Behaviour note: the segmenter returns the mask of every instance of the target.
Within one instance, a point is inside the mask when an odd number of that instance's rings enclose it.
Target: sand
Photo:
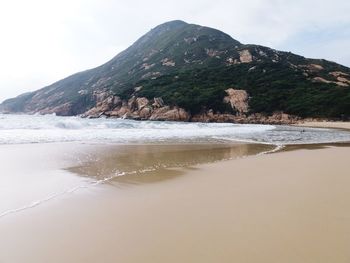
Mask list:
[[[164,180],[154,180],[150,183],[135,179],[129,182],[114,181],[110,183],[95,186],[68,194],[32,209],[0,218],[0,262],[24,262],[29,263],[54,262],[124,262],[255,262],[293,262],[320,263],[325,262],[350,263],[350,175],[348,165],[349,147],[326,147],[322,149],[311,147],[311,151],[301,149],[260,156],[253,156],[208,164],[194,164],[187,168],[167,169],[166,173],[173,171],[176,175]],[[91,169],[100,169],[93,165]]]
[[[325,128],[332,128],[345,129],[350,130],[350,122],[339,122],[323,121],[316,122],[305,122],[298,124],[297,125],[297,126],[306,127]]]

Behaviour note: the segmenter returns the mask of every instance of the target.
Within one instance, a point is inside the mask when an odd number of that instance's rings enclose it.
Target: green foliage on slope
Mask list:
[[[227,108],[222,102],[225,95],[224,90],[228,88],[242,89],[247,91],[251,97],[250,102],[250,109],[252,113],[261,112],[270,114],[276,111],[281,111],[303,117],[325,117],[334,118],[344,116],[350,116],[350,89],[345,87],[340,87],[335,84],[317,83],[312,83],[303,75],[298,71],[291,69],[287,64],[267,63],[253,65],[251,64],[243,64],[226,67],[220,67],[195,70],[173,75],[165,76],[157,79],[144,81],[136,84],[144,87],[136,94],[139,96],[144,96],[150,99],[157,97],[162,97],[166,103],[183,107],[194,113],[201,111],[203,105],[206,105],[206,109],[212,109],[221,113],[227,112]]]
[[[148,97],[146,98],[162,97],[166,104],[180,106],[193,113],[211,109],[223,113],[233,111],[223,102],[226,88],[245,89],[251,97],[249,103],[251,113],[260,112],[269,114],[275,111],[282,111],[304,117],[327,117],[331,118],[350,117],[350,87],[336,85],[337,77],[332,73],[340,72],[350,81],[350,69],[327,60],[309,59],[287,52],[283,52],[256,45],[244,45],[222,32],[211,28],[186,23],[182,21],[172,21],[158,26],[143,36],[127,49],[108,62],[96,68],[75,74],[37,91],[8,100],[0,105],[0,110],[11,112],[35,112],[58,108],[64,105],[69,105],[69,111],[63,114],[74,115],[82,113],[96,104],[96,92],[108,92],[128,100],[132,95]],[[241,59],[242,54],[248,54],[247,61]],[[143,87],[135,94],[135,87]]]

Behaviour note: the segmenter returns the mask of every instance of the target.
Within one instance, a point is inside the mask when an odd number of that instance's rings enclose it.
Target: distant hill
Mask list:
[[[83,115],[93,117],[97,117],[102,115],[138,119],[220,121],[267,122],[266,117],[278,113],[280,118],[291,118],[285,114],[301,117],[342,118],[350,118],[350,68],[322,59],[308,59],[292,53],[279,51],[263,46],[242,44],[228,35],[216,29],[186,23],[182,21],[171,21],[158,26],[143,36],[127,49],[108,62],[96,68],[75,74],[37,91],[24,94],[16,98],[7,100],[0,105],[0,111],[8,113],[40,113],[44,114],[55,113],[59,115]]]

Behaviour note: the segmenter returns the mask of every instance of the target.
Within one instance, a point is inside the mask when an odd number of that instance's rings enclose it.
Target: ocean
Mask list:
[[[302,128],[290,126],[256,125],[246,124],[218,123],[196,123],[174,122],[136,121],[132,120],[116,119],[86,119],[78,117],[60,117],[52,115],[0,115],[0,144],[19,144],[65,142],[84,142],[128,144],[177,143],[212,143],[245,142],[279,145],[326,143],[341,142],[350,141],[350,133],[346,131],[329,129]]]

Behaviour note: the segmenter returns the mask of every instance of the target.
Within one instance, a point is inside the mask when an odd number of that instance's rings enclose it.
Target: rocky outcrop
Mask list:
[[[271,115],[267,115],[259,113],[248,115],[243,115],[221,114],[215,114],[211,111],[203,113],[194,115],[191,119],[191,121],[198,122],[225,122],[245,124],[268,124],[285,125],[294,124],[298,122],[300,118],[280,112],[276,112]]]
[[[237,116],[232,114],[221,114],[215,113],[211,110],[209,110],[209,111],[194,115],[193,117],[192,115],[191,121],[196,122],[206,122],[204,123],[213,122],[229,122],[236,123],[237,121]]]
[[[190,115],[188,112],[181,108],[177,107],[172,108],[168,106],[158,108],[153,111],[149,119],[149,120],[166,121],[189,121],[190,119]]]
[[[166,59],[161,60],[162,65],[164,66],[171,67],[175,67],[176,65],[176,63],[172,60],[168,58],[164,58]]]
[[[330,72],[329,74],[335,77],[350,77],[350,75],[346,73],[338,71],[334,71],[336,72]]]
[[[335,78],[336,78],[335,84],[336,83],[337,85],[344,86],[349,86],[350,84],[350,75],[343,72],[339,72],[339,71],[337,72],[332,72],[328,73],[331,75]]]
[[[249,97],[247,92],[244,90],[238,90],[231,88],[229,89],[227,89],[226,92],[229,95],[224,98],[224,102],[229,103],[234,110],[239,114],[244,114],[248,113],[248,107],[249,109],[248,101]]]
[[[82,117],[97,118],[103,116],[118,118],[123,118],[139,120],[185,121],[190,121],[190,114],[182,108],[176,107],[172,107],[164,105],[164,101],[160,98],[155,98],[151,101],[144,97],[137,97],[133,96],[128,100],[122,100],[120,97],[111,95],[106,96],[106,93],[105,96],[100,95],[100,98],[104,98],[104,100],[97,102],[96,106],[83,114]]]
[[[342,87],[346,87],[350,86],[350,80],[347,79],[343,77],[337,77],[336,81],[333,81],[327,80],[321,77],[316,77],[312,79],[313,82],[324,83],[331,84],[333,83],[337,85]]]
[[[162,98],[154,98],[154,103],[152,105],[153,107],[158,108],[162,107],[164,106],[164,102]]]
[[[212,49],[205,49],[206,53],[209,57],[215,57],[220,58],[220,56],[223,52],[218,50]]]
[[[295,116],[283,113],[284,112],[276,112],[271,115],[267,115],[269,116],[260,113],[254,114],[248,117],[249,122],[252,123],[271,124],[293,124],[297,123],[300,119],[300,117]]]
[[[325,75],[321,76],[316,76],[310,79],[312,82],[319,83],[335,84],[342,87],[346,87],[350,86],[350,81],[349,74],[339,71],[333,71],[335,72],[330,72],[329,71],[327,79]],[[307,65],[299,65],[300,68],[304,69],[304,76],[308,77],[317,73],[321,71],[324,71],[324,67],[320,65],[316,64],[311,64]]]
[[[105,92],[99,91],[100,92],[95,92],[93,95],[96,102],[96,106],[87,111],[84,115],[95,118],[99,117],[105,113],[105,112],[109,111],[113,108],[120,106],[122,104],[122,100],[119,97],[111,95],[109,92]]]
[[[332,83],[332,81],[327,80],[321,77],[314,77],[313,80],[313,82],[328,83]]]
[[[243,50],[239,52],[240,58],[241,63],[249,63],[253,61],[253,57],[249,50],[247,49],[245,50]]]
[[[324,67],[320,65],[316,64],[309,64],[308,66],[307,64],[307,68],[311,71],[313,72],[317,72],[325,69],[324,68]]]
[[[313,63],[305,65],[299,65],[295,67],[300,68],[304,70],[305,72],[314,74],[324,70],[324,67],[320,65],[316,64],[311,64]]]
[[[249,98],[247,92],[243,90],[236,90],[231,88],[226,90],[228,96],[224,97],[224,102],[229,103],[236,113],[237,114],[218,113],[214,113],[213,110],[208,110],[198,114],[192,115],[184,109],[176,106],[171,107],[165,104],[162,98],[155,98],[151,100],[144,97],[139,97],[133,96],[128,100],[122,100],[119,96],[114,96],[108,93],[98,94],[98,101],[95,107],[91,109],[82,115],[83,117],[96,118],[103,116],[114,118],[122,118],[138,120],[171,121],[211,122],[253,123],[268,124],[291,124],[295,123],[299,120],[297,117],[282,113],[283,112],[277,112],[269,116],[262,114],[249,114],[249,106],[248,102]]]

